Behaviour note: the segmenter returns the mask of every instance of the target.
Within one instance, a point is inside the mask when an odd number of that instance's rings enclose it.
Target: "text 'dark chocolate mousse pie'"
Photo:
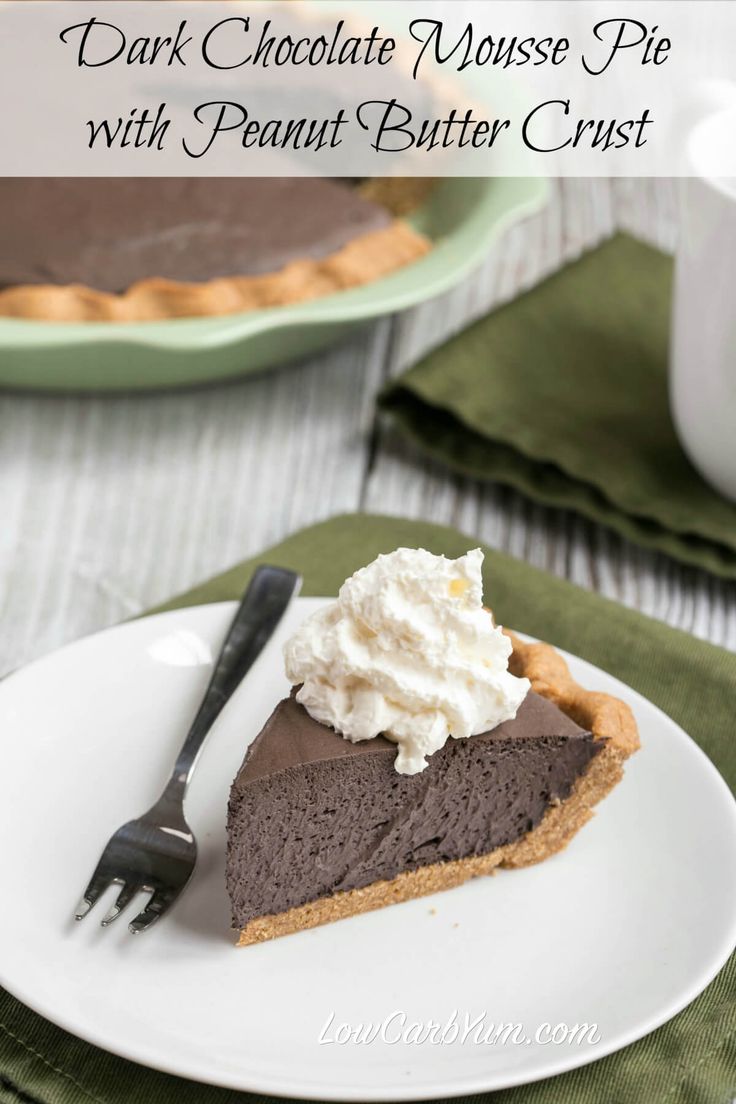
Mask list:
[[[372,282],[420,258],[431,248],[428,240],[386,207],[345,182],[320,178],[221,178],[37,179],[7,178],[0,181],[0,316],[52,321],[140,321],[227,314],[297,303]]]
[[[342,587],[337,601],[310,616],[285,647],[286,671],[295,689],[276,709],[249,749],[232,787],[228,817],[227,884],[240,945],[251,944],[455,886],[474,876],[535,863],[561,850],[592,815],[592,807],[621,780],[624,760],[640,746],[635,721],[627,705],[610,696],[585,690],[573,680],[563,659],[547,644],[526,644],[497,627],[482,605],[481,552],[475,549],[454,562],[421,550],[400,549],[357,572]]]

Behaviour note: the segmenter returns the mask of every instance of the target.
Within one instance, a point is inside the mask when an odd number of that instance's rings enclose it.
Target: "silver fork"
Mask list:
[[[145,931],[171,908],[190,879],[196,863],[197,847],[194,835],[185,818],[184,807],[185,794],[205,739],[214,722],[273,633],[289,603],[301,587],[301,577],[288,570],[264,565],[257,569],[234,617],[199,709],[177,758],[172,774],[159,800],[142,816],[121,826],[108,841],[75,914],[77,920],[83,919],[111,884],[121,886],[116,902],[101,920],[102,926],[112,924],[140,890],[152,893],[148,903],[129,925],[129,931],[135,934]]]

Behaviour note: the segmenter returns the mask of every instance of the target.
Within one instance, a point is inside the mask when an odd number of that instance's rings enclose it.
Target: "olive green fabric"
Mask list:
[[[696,739],[733,786],[736,779],[736,746],[732,735],[736,687],[736,656],[684,634],[486,548],[485,591],[501,622],[551,641],[582,656],[624,680],[664,709]],[[675,1019],[636,1044],[591,1065],[550,1080],[472,1099],[512,1104],[728,1104],[736,1094],[736,962],[733,958],[709,988]],[[43,1020],[0,991],[0,1104],[90,1104],[245,1104],[260,1098],[208,1087],[150,1071],[96,1049]],[[262,556],[238,566],[167,604],[171,608],[239,597],[258,562],[272,562],[303,571],[306,595],[333,594],[351,571],[399,545],[420,546],[455,558],[477,543],[469,536],[428,524],[388,518],[357,515],[337,518],[296,534]]]
[[[618,235],[507,305],[491,313],[431,353],[385,390],[380,403],[412,439],[439,461],[466,475],[511,485],[542,503],[575,511],[612,528],[631,541],[728,578],[736,578],[736,508],[708,486],[689,463],[677,439],[668,406],[667,368],[672,262],[666,255],[625,235]]]

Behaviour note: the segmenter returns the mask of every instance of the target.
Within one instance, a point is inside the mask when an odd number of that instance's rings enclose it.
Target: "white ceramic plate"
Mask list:
[[[731,794],[711,763],[672,721],[627,687],[579,659],[570,658],[573,673],[584,685],[617,694],[631,704],[641,727],[643,749],[629,763],[624,780],[564,853],[537,867],[482,879],[455,890],[255,947],[233,948],[223,878],[225,811],[229,784],[249,743],[286,687],[280,660],[281,642],[316,601],[298,600],[273,640],[214,729],[191,788],[188,816],[201,844],[200,865],[190,888],[170,916],[144,937],[131,937],[124,922],[102,931],[93,914],[77,926],[70,916],[104,843],[116,826],[152,803],[208,678],[210,666],[234,607],[224,604],[182,610],[134,622],[73,644],[0,684],[0,885],[14,887],[14,908],[0,910],[0,982],[18,998],[73,1033],[125,1057],[183,1076],[241,1089],[322,1099],[379,1100],[418,1099],[497,1089],[559,1073],[612,1052],[664,1023],[698,994],[727,960],[736,931],[736,813]],[[546,1042],[544,1025],[598,1025],[582,1042]],[[334,1041],[342,1025],[386,1025],[373,1042]],[[443,1025],[431,1041],[417,1042],[413,1023]],[[523,1030],[491,1044],[491,1026],[521,1024]],[[483,1023],[464,1036],[466,1018]]]

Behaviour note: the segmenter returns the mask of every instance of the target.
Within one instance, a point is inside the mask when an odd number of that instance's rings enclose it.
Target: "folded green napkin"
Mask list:
[[[612,528],[630,540],[725,577],[736,578],[736,505],[730,504],[707,485],[690,464],[677,440],[668,407],[667,368],[672,261],[660,252],[625,235],[618,235],[507,305],[490,314],[437,349],[387,388],[379,400],[404,430],[436,459],[470,476],[511,485],[544,504],[571,509]]]
[[[501,622],[558,644],[612,672],[662,707],[696,739],[732,784],[736,781],[736,745],[733,739],[733,693],[736,682],[736,656],[695,639],[489,549],[485,549],[485,591]],[[473,1099],[503,1104],[703,1104],[730,1101],[736,1092],[736,957],[732,959],[711,986],[680,1015],[638,1043],[600,1061],[557,1078]],[[185,1081],[140,1067],[84,1043],[47,1022],[0,990],[0,1104],[239,1104],[262,1099]],[[334,594],[344,578],[360,566],[399,545],[420,546],[455,558],[477,542],[452,530],[423,523],[358,515],[337,518],[296,534],[274,548],[200,586],[161,608],[172,608],[239,597],[257,563],[266,561],[301,570],[305,577],[305,594]]]

